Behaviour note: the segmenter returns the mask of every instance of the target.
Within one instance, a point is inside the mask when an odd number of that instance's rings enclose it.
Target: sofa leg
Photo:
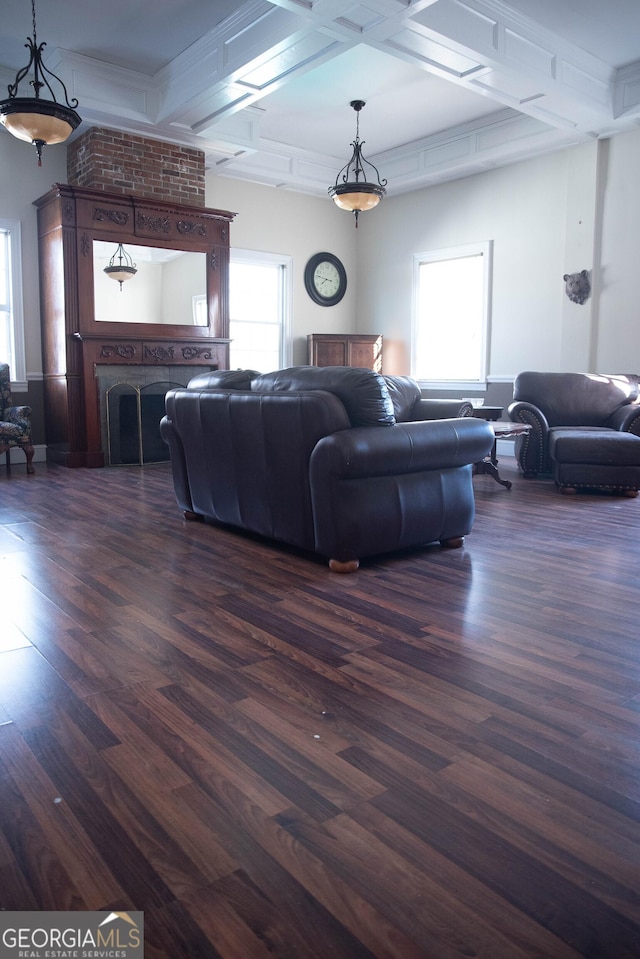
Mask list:
[[[464,537],[454,537],[444,540],[440,540],[440,545],[444,548],[453,549],[462,547],[464,543]]]
[[[201,515],[189,510],[184,510],[183,515],[186,520],[193,521],[203,521],[204,517]]]
[[[35,453],[33,446],[32,445],[23,447],[25,454],[27,463],[26,466],[26,470],[27,474],[34,474],[35,470],[33,464],[34,453]]]
[[[338,561],[334,559],[329,559],[329,567],[332,572],[344,574],[352,573],[357,571],[359,567],[359,560],[357,559],[344,562]]]
[[[623,495],[626,497],[630,498],[634,498],[638,496],[638,490],[625,490]]]
[[[578,492],[577,491],[575,487],[561,487],[561,493],[564,495],[574,495]]]

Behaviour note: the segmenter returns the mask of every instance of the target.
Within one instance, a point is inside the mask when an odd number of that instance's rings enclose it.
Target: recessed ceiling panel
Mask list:
[[[538,22],[554,34],[617,68],[640,58],[640,2],[636,0],[508,0],[508,6],[518,13]]]
[[[129,69],[152,75],[185,50],[222,21],[244,5],[240,0],[136,0],[111,0],[107,3],[89,2],[85,0],[65,0],[61,2],[36,2],[37,40],[46,42],[48,51],[56,47]],[[21,38],[23,44],[32,33],[32,18],[28,0],[3,0],[0,21],[0,64],[16,70],[25,65],[27,57],[24,47],[16,44],[15,38]]]
[[[202,149],[210,166],[223,160],[232,172],[237,154],[251,153],[240,175],[310,193],[321,187],[300,174],[303,165],[338,171],[348,160],[356,130],[356,115],[348,103],[356,98],[367,101],[359,120],[365,158],[384,156],[384,177],[391,166],[390,192],[452,177],[446,162],[429,174],[424,164],[414,172],[417,151],[458,141],[466,130],[492,126],[510,106],[515,116],[535,118],[546,134],[517,140],[524,156],[529,145],[535,152],[635,129],[640,123],[640,0],[346,0],[112,0],[106,5],[83,0],[37,0],[37,41],[47,43],[47,60],[78,97],[83,124],[78,136],[93,123]],[[0,17],[0,73],[8,85],[26,61],[25,42],[32,32],[29,0],[5,0]],[[510,163],[515,150],[472,151],[451,166],[465,176],[484,165]],[[395,163],[408,170],[404,177],[393,173]]]
[[[495,102],[432,75],[395,57],[363,45],[358,45],[320,66],[290,80],[284,87],[261,99],[259,104],[264,113],[260,128],[260,136],[279,143],[294,144],[307,150],[345,158],[356,131],[356,116],[350,105],[350,100],[363,99],[367,103],[360,115],[360,137],[366,142],[365,155],[373,155],[493,112],[497,109]]]

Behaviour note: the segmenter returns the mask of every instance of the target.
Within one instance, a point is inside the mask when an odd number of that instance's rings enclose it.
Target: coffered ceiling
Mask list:
[[[38,42],[46,41],[45,63],[66,82],[70,96],[77,96],[83,122],[76,135],[96,124],[203,149],[207,167],[218,174],[323,196],[351,153],[356,118],[348,103],[354,98],[367,101],[359,120],[365,155],[387,179],[389,196],[638,127],[640,123],[640,0],[365,0],[353,3],[323,0],[113,0],[106,4],[77,0],[36,0]],[[0,20],[0,96],[29,57],[23,43],[32,32],[30,0],[6,0]]]

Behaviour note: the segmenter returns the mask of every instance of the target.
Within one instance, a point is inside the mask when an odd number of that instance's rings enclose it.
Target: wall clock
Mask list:
[[[344,296],[347,286],[347,278],[346,271],[341,261],[333,254],[326,252],[320,252],[311,257],[306,265],[304,275],[305,287],[309,296],[318,304],[324,306],[332,306],[337,304]]]

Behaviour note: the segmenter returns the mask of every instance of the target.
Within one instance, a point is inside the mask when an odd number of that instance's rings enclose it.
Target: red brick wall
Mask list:
[[[203,207],[205,203],[205,184],[204,155],[202,151],[103,128],[93,127],[67,146],[67,177],[70,185],[113,193],[131,194]]]

